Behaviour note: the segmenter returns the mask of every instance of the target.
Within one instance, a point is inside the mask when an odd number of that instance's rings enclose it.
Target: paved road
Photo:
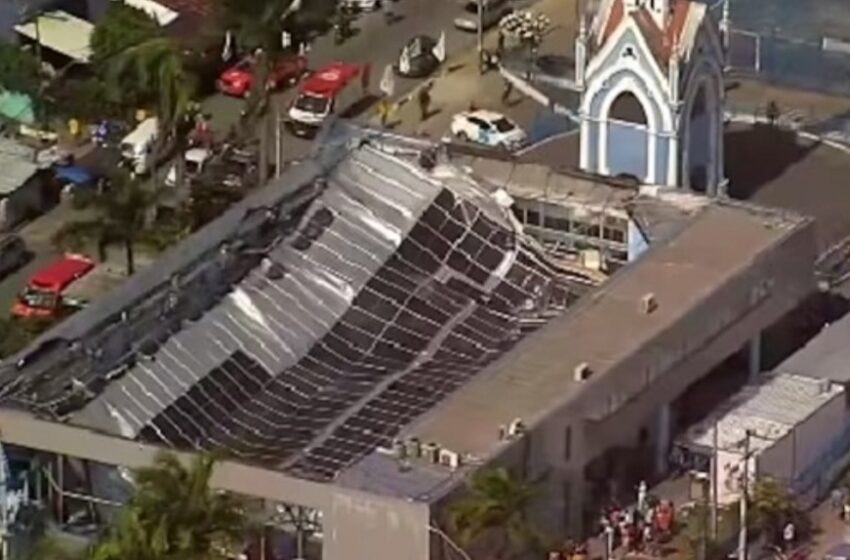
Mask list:
[[[386,66],[395,62],[404,44],[416,34],[425,34],[436,38],[445,30],[448,56],[472,48],[476,42],[476,34],[459,31],[453,27],[453,19],[463,12],[463,0],[398,0],[394,5],[394,11],[400,16],[394,24],[387,26],[380,12],[363,14],[353,23],[357,34],[340,45],[335,45],[330,33],[312,43],[308,56],[310,68],[316,68],[331,61],[368,62],[372,64],[372,83],[375,90]],[[212,114],[214,130],[225,131],[237,122],[243,101],[218,94],[207,99],[204,103],[205,110]],[[310,141],[299,139],[287,134],[284,138],[284,158],[288,160],[304,158],[311,145]],[[396,96],[402,96],[414,88],[422,80],[396,78]],[[290,90],[275,96],[274,101],[283,112],[293,98],[294,92]]]

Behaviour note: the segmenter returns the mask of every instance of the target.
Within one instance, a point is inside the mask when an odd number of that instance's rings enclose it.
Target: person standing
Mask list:
[[[503,104],[508,105],[510,97],[513,91],[513,82],[508,79],[504,79],[504,87],[502,95],[501,100]]]
[[[431,99],[430,89],[432,84],[428,83],[419,90],[417,96],[418,103],[420,111],[420,117],[423,122],[428,118],[429,114]]]

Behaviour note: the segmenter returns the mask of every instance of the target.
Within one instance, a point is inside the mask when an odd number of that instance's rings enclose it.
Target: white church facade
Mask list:
[[[703,3],[689,0],[603,0],[589,28],[583,22],[575,46],[576,84],[582,93],[580,112],[580,166],[584,171],[611,176],[631,176],[643,183],[685,188],[710,195],[723,195],[725,190],[723,141],[724,67],[725,54],[720,31]]]

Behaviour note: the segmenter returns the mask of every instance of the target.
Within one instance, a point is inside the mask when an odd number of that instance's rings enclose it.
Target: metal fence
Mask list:
[[[757,78],[774,84],[834,94],[850,95],[850,45],[836,40],[823,39],[819,42],[783,36],[772,32],[767,34],[738,29],[734,29],[730,32],[729,43],[729,63],[731,71]]]

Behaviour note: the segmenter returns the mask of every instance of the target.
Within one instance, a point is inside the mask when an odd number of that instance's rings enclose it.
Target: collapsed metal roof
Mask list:
[[[37,368],[38,359],[23,357],[24,373],[7,370],[1,374],[9,381],[3,401],[115,435],[186,449],[219,449],[232,456],[320,480],[329,480],[378,447],[388,446],[402,429],[576,299],[581,290],[524,235],[500,199],[449,164],[420,165],[417,150],[401,154],[365,143],[346,146],[346,155],[312,180],[315,194],[305,208],[268,210],[251,236],[242,235],[229,251],[212,252],[210,243],[191,238],[186,244],[196,250],[165,257],[158,284],[172,284],[148,327],[142,328],[145,302],[155,279],[127,283],[121,295],[95,304],[63,332],[82,338],[109,331],[113,342],[123,329],[141,334],[115,361],[104,358],[110,342],[67,341],[52,366]],[[208,291],[179,277],[190,264],[204,259],[215,262],[222,287],[207,279]],[[228,240],[214,223],[211,236],[221,242]],[[208,305],[189,305],[190,299],[210,297]],[[114,319],[108,328],[94,324],[108,316]]]

